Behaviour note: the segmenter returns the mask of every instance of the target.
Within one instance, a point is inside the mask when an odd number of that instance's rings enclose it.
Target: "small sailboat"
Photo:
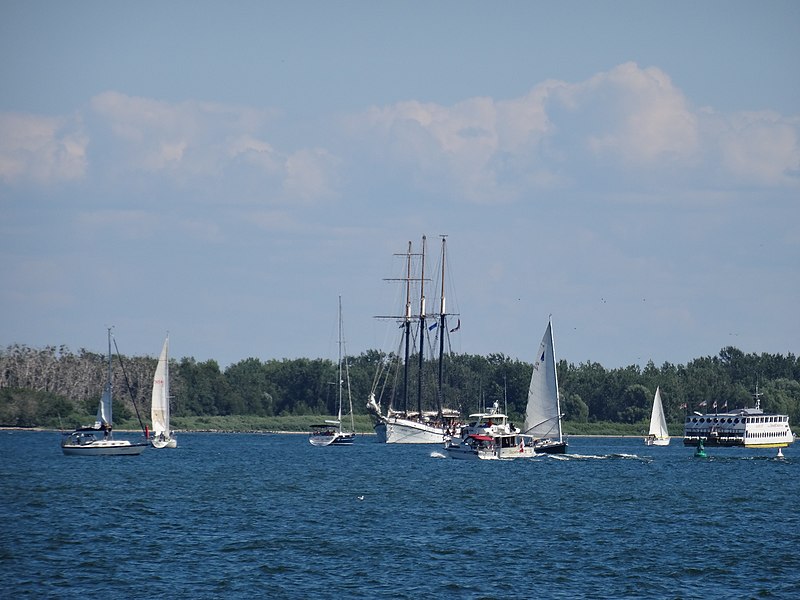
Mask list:
[[[174,432],[170,430],[169,383],[169,360],[168,356],[169,346],[169,338],[168,335],[164,342],[153,379],[151,410],[152,431],[153,435],[151,441],[154,448],[177,448],[177,442]]]
[[[321,424],[312,425],[312,430],[309,436],[309,442],[315,446],[339,446],[352,445],[355,440],[354,416],[350,391],[349,373],[343,358],[343,348],[344,344],[341,299],[341,295],[339,299],[338,342],[338,416],[336,420],[326,420]],[[350,429],[346,431],[342,425],[343,399],[343,383],[347,383],[347,396],[349,405]]]
[[[534,363],[528,394],[523,433],[535,437],[534,448],[536,453],[559,454],[565,453],[568,445],[563,437],[560,407],[552,325],[553,321],[549,320]]]
[[[650,423],[649,433],[645,440],[646,445],[665,446],[670,444],[670,439],[660,393],[660,387],[657,387],[654,397]]]
[[[146,441],[140,442],[132,442],[128,440],[116,440],[112,434],[112,396],[113,392],[112,383],[112,374],[111,328],[108,328],[108,366],[107,381],[99,403],[96,421],[92,426],[81,427],[64,437],[61,442],[62,451],[66,455],[93,456],[118,455],[139,455],[149,445]]]

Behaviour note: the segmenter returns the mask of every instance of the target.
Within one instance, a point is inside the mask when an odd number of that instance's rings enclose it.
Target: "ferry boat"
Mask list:
[[[796,437],[791,431],[788,415],[764,413],[760,407],[759,394],[756,389],[756,408],[744,408],[722,413],[715,412],[702,414],[698,412],[686,416],[684,432],[684,446],[697,446],[700,441],[706,446],[761,448],[783,448],[794,442]]]

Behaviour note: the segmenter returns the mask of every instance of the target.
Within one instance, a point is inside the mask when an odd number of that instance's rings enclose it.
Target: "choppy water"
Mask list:
[[[572,438],[568,456],[511,461],[455,461],[429,446],[382,446],[366,435],[349,448],[314,448],[301,435],[180,434],[178,450],[148,450],[140,457],[63,457],[57,433],[5,431],[0,432],[0,520],[0,584],[4,597],[167,597],[182,599],[273,597],[280,598],[796,598],[800,597],[800,447],[789,447],[780,461],[772,450],[709,449],[710,459],[697,459],[675,439],[669,448],[648,448],[639,439]]]

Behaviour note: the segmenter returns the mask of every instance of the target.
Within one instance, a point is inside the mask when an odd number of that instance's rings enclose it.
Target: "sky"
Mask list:
[[[398,282],[409,240],[417,252],[426,234],[431,270],[446,234],[448,307],[462,323],[451,339],[454,351],[531,361],[552,315],[557,359],[606,366],[682,364],[732,345],[747,353],[800,353],[800,3],[793,1],[474,1],[93,1],[1,0],[0,16],[0,345],[58,346],[104,352],[109,325],[123,354],[156,356],[168,331],[172,356],[217,361],[221,368],[248,359],[335,358],[339,295],[348,353],[394,349],[397,325],[374,317],[397,313]]]

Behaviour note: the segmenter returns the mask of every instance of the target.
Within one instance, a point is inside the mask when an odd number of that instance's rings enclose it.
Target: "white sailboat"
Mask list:
[[[445,295],[445,278],[446,236],[442,236],[440,310],[437,321],[426,327],[425,268],[426,236],[422,236],[422,244],[420,278],[412,280],[411,268],[412,246],[409,240],[406,256],[406,294],[405,311],[403,317],[381,317],[401,320],[403,333],[403,382],[402,386],[403,406],[396,409],[390,405],[384,415],[374,395],[381,382],[381,372],[376,376],[367,406],[374,422],[374,429],[379,443],[426,444],[442,444],[456,432],[460,415],[459,411],[443,407],[442,389],[444,342],[444,337],[448,334]],[[424,364],[424,350],[425,334],[428,330],[438,328],[439,341],[437,406],[435,410],[423,410],[422,372]],[[419,335],[417,393],[417,410],[408,407],[409,387],[409,364],[411,332],[413,321],[419,322]],[[420,283],[420,314],[412,316],[411,291],[412,281]]]
[[[92,426],[82,427],[67,435],[61,440],[61,447],[64,455],[93,456],[116,455],[139,455],[149,445],[146,441],[134,443],[128,440],[116,440],[112,434],[112,396],[113,392],[112,377],[111,328],[108,328],[108,366],[107,381],[99,403],[96,421]]]
[[[562,435],[562,416],[560,409],[552,324],[550,318],[534,362],[528,395],[523,433],[535,437],[534,449],[538,453],[560,454],[566,452],[567,444]]]
[[[153,379],[151,410],[152,432],[151,444],[156,448],[177,448],[177,441],[174,433],[170,428],[169,383],[169,360],[168,356],[169,344],[168,335],[164,342]]]
[[[645,439],[646,445],[666,446],[670,444],[670,439],[660,393],[660,387],[657,387],[654,397],[650,423],[649,434]]]
[[[338,346],[338,416],[336,420],[325,420],[323,424],[312,425],[312,430],[309,436],[309,442],[315,446],[338,446],[353,445],[355,437],[354,415],[350,390],[349,372],[343,354],[344,343],[341,298],[339,295]],[[342,425],[343,407],[343,386],[346,382],[347,396],[349,406],[350,426],[349,430],[345,430]]]

